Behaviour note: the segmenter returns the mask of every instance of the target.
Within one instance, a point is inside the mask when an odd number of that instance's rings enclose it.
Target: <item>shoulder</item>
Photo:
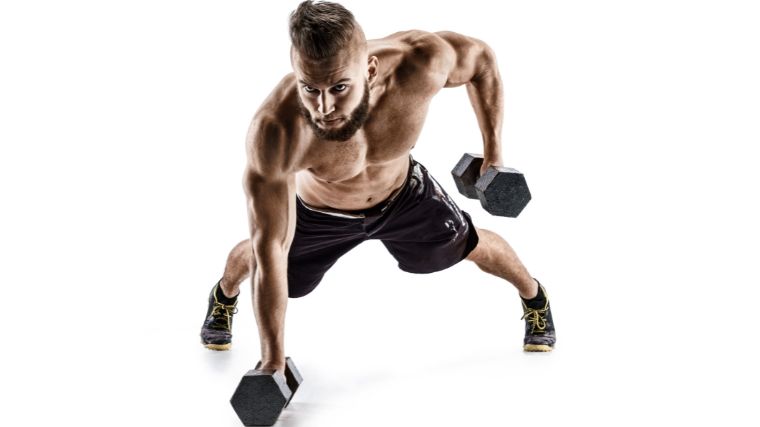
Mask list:
[[[463,63],[480,54],[488,46],[480,40],[450,31],[432,32],[417,30],[410,30],[396,33],[389,36],[385,40],[394,42],[401,55],[401,59],[398,63],[397,74],[402,80],[407,76],[416,80],[421,77],[434,86],[439,88],[448,85],[451,72]]]
[[[403,87],[407,96],[417,92],[427,97],[435,93],[443,86],[446,80],[446,76],[438,71],[448,62],[445,42],[434,33],[418,30],[410,30],[397,32],[383,38],[368,41],[370,55],[376,56],[380,62],[381,73],[392,86]]]
[[[401,65],[413,66],[419,69],[433,71],[449,63],[455,59],[454,53],[449,44],[441,37],[436,33],[419,30],[409,30],[393,34],[387,38],[396,42],[403,59]]]
[[[495,68],[495,54],[489,45],[480,39],[450,31],[443,31],[432,33],[420,31],[409,32],[406,38],[409,49],[409,60],[416,66],[426,71],[422,74],[433,76],[437,82],[445,87],[455,87],[466,83],[477,77],[484,70]]]
[[[246,139],[246,150],[248,161],[247,167],[250,172],[271,176],[293,172],[294,165],[293,161],[300,130],[300,112],[297,100],[297,89],[294,75],[292,73],[285,76],[275,87],[255,113],[250,123]]]

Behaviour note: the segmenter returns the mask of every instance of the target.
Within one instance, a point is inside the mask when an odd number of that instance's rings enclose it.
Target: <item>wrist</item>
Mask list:
[[[265,369],[284,370],[286,365],[286,361],[284,357],[282,358],[275,358],[275,359],[263,357],[259,363],[259,369]]]
[[[488,149],[484,150],[484,154],[483,156],[484,160],[484,164],[489,164],[502,165],[502,157],[500,148],[496,148],[494,149]]]
[[[481,177],[483,175],[490,166],[504,166],[500,157],[485,157],[484,155],[484,159],[480,170]]]

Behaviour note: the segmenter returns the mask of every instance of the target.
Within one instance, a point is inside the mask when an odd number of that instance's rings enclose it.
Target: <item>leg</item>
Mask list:
[[[523,317],[526,323],[524,346],[524,351],[551,351],[556,340],[554,326],[547,297],[543,287],[529,273],[508,243],[494,232],[474,227],[470,216],[456,205],[422,165],[414,161],[410,187],[415,191],[401,191],[380,230],[374,237],[381,240],[392,255],[397,259],[402,270],[420,274],[443,270],[466,258],[476,263],[480,269],[510,282],[516,287],[522,299]]]
[[[539,289],[538,281],[534,280],[508,243],[496,233],[482,229],[477,229],[479,244],[466,258],[476,263],[481,270],[507,280],[517,288],[523,300],[522,304],[524,313],[523,318],[526,322],[525,327],[524,350],[531,352],[543,352],[552,351],[556,338],[554,323],[545,291],[542,291],[542,297],[538,299]]]
[[[300,200],[297,205],[299,211],[295,234],[289,253],[288,270],[289,292],[291,298],[303,296],[312,291],[327,270],[344,254],[364,240],[364,232],[360,224],[353,220],[349,220],[313,211],[301,206]],[[228,255],[223,275],[220,281],[221,292],[228,298],[235,298],[239,293],[241,284],[256,271],[256,263],[250,238],[246,238],[235,245]],[[335,234],[338,229],[339,235]]]
[[[254,262],[251,248],[250,239],[245,239],[236,245],[229,253],[223,276],[219,283],[218,290],[216,284],[212,289],[209,299],[208,307],[205,320],[201,329],[201,341],[204,346],[213,350],[230,350],[232,336],[231,332],[233,315],[237,312],[237,302],[236,298],[239,293],[239,287],[243,280],[250,275],[250,271],[256,267],[248,263]]]
[[[252,247],[249,239],[245,239],[237,244],[230,252],[228,256],[223,276],[220,285],[221,289],[225,296],[232,298],[239,294],[240,285],[246,278],[250,276],[251,268],[255,269],[255,260],[252,256]]]
[[[473,261],[481,270],[506,280],[513,284],[518,290],[521,297],[525,299],[530,299],[536,296],[538,292],[538,285],[507,242],[497,234],[488,230],[477,228],[479,240],[478,244],[466,258]]]
[[[345,253],[366,239],[361,223],[355,221],[311,211],[298,202],[298,211],[295,234],[288,257],[288,296],[292,298],[301,297],[309,293],[318,285],[326,271]],[[237,300],[242,282],[256,273],[256,262],[252,245],[249,238],[238,243],[229,253],[222,278],[219,281],[219,287],[215,284],[209,296],[209,304],[204,323],[201,329],[201,341],[207,348],[215,350],[228,350],[231,346],[232,317],[237,311]],[[251,298],[253,301],[254,293],[252,288]]]

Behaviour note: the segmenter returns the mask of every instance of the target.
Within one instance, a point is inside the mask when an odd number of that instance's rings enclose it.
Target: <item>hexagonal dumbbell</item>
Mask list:
[[[242,378],[230,401],[235,411],[243,424],[247,426],[271,426],[276,422],[283,409],[288,405],[303,380],[292,359],[288,357],[286,363],[285,376],[273,370],[260,370],[261,362],[259,362],[253,370],[249,370]]]
[[[466,152],[451,172],[459,192],[469,198],[479,199],[483,208],[492,215],[512,217],[517,217],[531,199],[531,195],[523,174],[512,168],[490,166],[481,177],[480,170],[484,160],[482,156]]]

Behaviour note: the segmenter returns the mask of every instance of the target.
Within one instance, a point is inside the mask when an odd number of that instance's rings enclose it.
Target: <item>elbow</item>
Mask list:
[[[478,47],[477,60],[478,66],[476,72],[471,80],[473,83],[484,80],[496,79],[500,79],[498,65],[496,55],[493,49],[489,45],[484,42],[480,42]]]
[[[287,293],[287,263],[288,251],[279,245],[262,245],[253,243],[253,254],[252,271],[256,271],[252,278],[254,287],[258,289],[258,292],[279,292],[283,290]]]
[[[278,240],[262,236],[263,233],[253,233],[251,240],[252,244],[253,258],[259,268],[282,264],[286,261],[289,251],[289,245],[282,244]]]

